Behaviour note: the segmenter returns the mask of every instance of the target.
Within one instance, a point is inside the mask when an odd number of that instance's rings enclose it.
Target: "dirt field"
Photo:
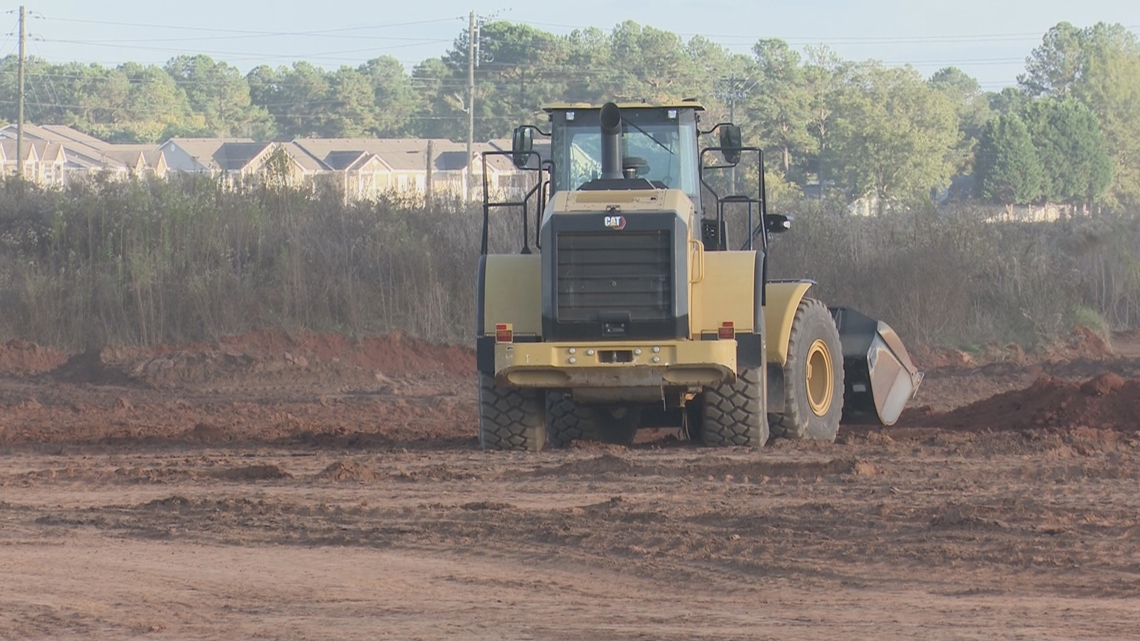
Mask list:
[[[261,333],[178,349],[112,349],[72,356],[13,341],[0,349],[0,638],[597,639],[1136,639],[1140,618],[1140,335],[1119,335],[1110,349],[1081,337],[1040,358],[997,349],[983,355],[922,352],[927,381],[900,426],[886,430],[845,426],[836,445],[776,441],[763,450],[700,448],[665,437],[628,449],[592,444],[541,454],[482,453],[477,448],[473,354],[396,337],[363,340]]]

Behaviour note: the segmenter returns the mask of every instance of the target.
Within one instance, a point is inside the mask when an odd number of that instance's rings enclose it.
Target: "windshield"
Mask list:
[[[655,110],[623,110],[623,132],[622,145],[623,169],[632,168],[636,170],[638,177],[647,179],[660,187],[684,190],[695,202],[698,189],[698,179],[695,165],[696,151],[696,127],[692,119],[666,118],[666,112]],[[553,149],[556,169],[555,190],[577,190],[587,183],[601,176],[601,135],[597,112],[567,112],[566,118],[555,118]]]

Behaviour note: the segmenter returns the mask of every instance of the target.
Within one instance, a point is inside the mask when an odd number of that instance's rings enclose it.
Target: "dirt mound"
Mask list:
[[[442,372],[458,376],[472,375],[475,370],[475,355],[471,348],[441,345],[409,337],[399,332],[381,336],[352,339],[340,334],[301,334],[293,336],[279,331],[261,331],[220,339],[217,346],[227,351],[237,350],[247,354],[270,353],[287,353],[304,357],[308,360],[329,361],[343,360],[363,368],[374,370],[387,374],[401,374],[417,372]]]
[[[23,375],[43,373],[52,370],[67,360],[67,356],[63,352],[18,340],[12,340],[5,343],[0,343],[0,374],[14,374]]]
[[[861,476],[873,476],[878,473],[874,466],[866,462],[847,458],[838,458],[824,461],[798,461],[790,462],[759,460],[745,462],[725,460],[704,460],[686,467],[684,471],[688,476],[699,477],[707,476],[711,480],[717,479],[734,480],[745,482],[752,480],[762,481],[772,478],[811,478],[825,476],[851,474]]]
[[[1117,355],[1103,336],[1086,327],[1077,325],[1070,334],[1049,345],[1045,346],[1041,351],[1042,360],[1056,361],[1061,360],[1065,361],[1078,359],[1105,360],[1117,358]]]
[[[347,482],[351,481],[362,482],[367,482],[376,480],[379,476],[370,468],[354,461],[336,461],[328,466],[321,472],[316,475],[318,479],[337,482]]]
[[[50,372],[50,376],[59,382],[111,385],[128,383],[131,379],[131,364],[147,357],[147,350],[109,346],[98,349],[91,349],[71,357]]]
[[[1140,359],[1140,329],[1132,329],[1114,333],[1112,337],[1112,345],[1123,358]]]
[[[1126,380],[1109,371],[1080,384],[1051,377],[1038,378],[1028,389],[1006,392],[945,413],[937,413],[926,407],[905,412],[898,426],[929,427],[958,430],[984,430],[1003,431],[1047,428],[1071,431],[1088,428],[1134,432],[1140,430],[1140,380]]]
[[[322,381],[385,381],[390,377],[427,374],[458,378],[472,377],[475,370],[475,353],[469,348],[434,344],[397,333],[353,340],[337,334],[303,334],[294,336],[278,331],[263,331],[221,338],[217,342],[138,349],[111,346],[87,351],[68,359],[36,346],[0,350],[0,374],[10,369],[32,372],[52,370],[51,377],[60,382],[106,385],[135,383],[157,388],[163,388],[239,379],[280,382],[300,379]],[[5,357],[9,351],[17,356]],[[16,365],[6,366],[9,359]]]
[[[212,475],[216,478],[237,481],[258,480],[292,479],[294,476],[275,464],[259,464],[215,471]]]
[[[625,474],[632,473],[637,466],[632,462],[621,457],[607,453],[597,457],[564,463],[553,468],[536,470],[533,474],[541,476],[599,476],[609,474]]]

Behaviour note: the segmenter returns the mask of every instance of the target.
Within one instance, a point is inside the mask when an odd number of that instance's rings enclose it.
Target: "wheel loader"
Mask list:
[[[532,188],[511,200],[492,201],[484,171],[482,250],[478,273],[477,351],[480,417],[479,438],[483,448],[535,451],[585,438],[630,445],[640,427],[678,426],[692,439],[710,446],[763,446],[771,436],[834,441],[842,418],[893,424],[922,381],[901,340],[887,325],[848,308],[830,308],[811,296],[812,280],[770,280],[766,261],[770,236],[790,229],[791,218],[766,211],[762,150],[742,145],[739,127],[726,122],[701,132],[702,106],[690,100],[669,103],[569,104],[546,106],[549,127],[521,126],[514,131],[511,150],[484,154],[508,156],[516,167],[537,174]],[[515,254],[490,253],[488,237],[491,213],[503,207],[522,213],[522,248]],[[734,177],[726,188],[723,173],[755,168],[756,186],[736,194]],[[726,210],[746,217],[742,242],[729,244]],[[535,135],[549,137],[549,153],[536,152]],[[701,139],[718,142],[702,149]]]

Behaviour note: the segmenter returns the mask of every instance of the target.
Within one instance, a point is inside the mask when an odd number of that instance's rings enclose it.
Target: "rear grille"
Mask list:
[[[557,317],[560,322],[586,322],[597,321],[607,315],[628,313],[630,321],[671,319],[673,292],[670,230],[590,232],[584,233],[562,232],[557,235]]]

